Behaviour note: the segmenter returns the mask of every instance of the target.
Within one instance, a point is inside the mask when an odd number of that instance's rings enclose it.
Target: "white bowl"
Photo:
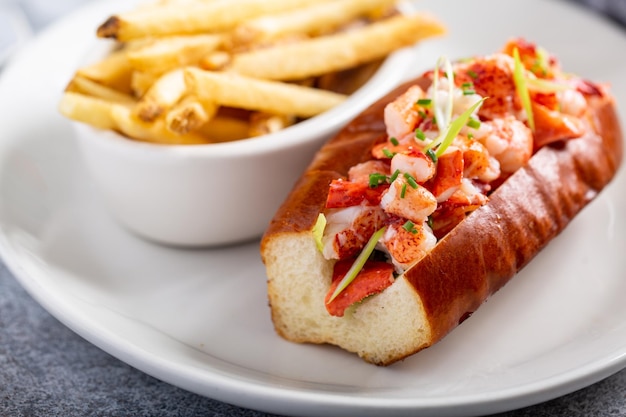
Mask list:
[[[260,237],[268,225],[275,212],[316,152],[330,136],[369,105],[404,79],[415,58],[414,48],[405,48],[390,55],[371,79],[342,104],[322,114],[270,135],[233,142],[203,145],[158,145],[131,140],[111,131],[104,131],[74,122],[79,147],[96,186],[102,196],[103,202],[116,219],[129,230],[149,240],[175,246],[206,246],[230,244]]]

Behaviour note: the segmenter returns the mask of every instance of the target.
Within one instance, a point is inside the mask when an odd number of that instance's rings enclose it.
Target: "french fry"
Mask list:
[[[144,123],[133,114],[130,106],[72,92],[65,92],[62,97],[59,106],[60,113],[73,120],[91,125],[97,128],[108,130],[116,130],[130,137],[140,140],[165,144],[203,144],[208,143],[207,139],[198,134],[177,135],[168,131],[164,127],[163,123]]]
[[[133,70],[126,56],[125,50],[115,50],[105,58],[97,62],[78,69],[76,74],[83,77],[115,89],[124,93],[131,93],[130,82]]]
[[[199,34],[201,35],[175,36],[160,38],[151,43],[139,48],[135,48],[127,53],[127,57],[131,66],[136,70],[141,71],[148,71],[154,73],[164,73],[174,68],[197,64],[201,58],[218,48],[224,41],[223,36],[212,34]]]
[[[141,120],[148,122],[154,120],[169,109],[172,106],[179,101],[186,91],[186,87],[183,69],[175,69],[163,75],[153,84],[139,101],[136,107],[136,113]]]
[[[217,143],[234,141],[244,139],[249,137],[249,128],[250,126],[248,121],[240,118],[224,116],[219,115],[209,120],[209,122],[199,128],[199,131],[213,143]]]
[[[235,4],[230,0],[219,0],[208,2],[187,3],[184,7],[174,4],[157,5],[150,8],[144,8],[117,15],[112,16],[97,29],[98,37],[112,38],[122,41],[145,37],[200,33],[204,32],[213,33],[230,29],[247,19],[269,13],[292,9],[314,3],[320,0],[238,0]]]
[[[190,67],[185,70],[185,80],[189,91],[193,91],[201,98],[205,100],[212,100],[221,105],[229,106],[278,114],[289,114],[304,117],[310,117],[325,111],[343,102],[347,96],[326,91],[295,85],[250,78],[233,73],[212,72]]]
[[[295,117],[288,115],[279,115],[260,112],[253,112],[250,117],[250,125],[248,133],[248,137],[255,137],[277,132],[295,123],[296,119]]]
[[[213,70],[215,71],[224,69],[231,61],[231,54],[225,51],[217,51],[207,55],[201,59],[199,63],[201,68],[208,70]]]
[[[110,101],[130,105],[135,104],[135,99],[131,96],[109,87],[103,85],[79,75],[76,75],[70,82],[66,88],[66,91],[71,92],[75,92]]]
[[[288,35],[298,34],[315,35],[335,29],[353,20],[377,9],[389,9],[395,5],[396,0],[336,0],[329,2],[320,2],[295,10],[291,10],[271,15],[266,15],[244,22],[236,28],[233,35],[235,42],[240,43],[259,42],[263,40],[272,39]]]
[[[59,111],[66,117],[72,120],[88,124],[101,129],[115,129],[117,125],[112,116],[112,110],[116,103],[99,98],[87,96],[79,93],[71,92],[65,92],[62,97],[59,104]],[[125,106],[117,104],[121,107]]]
[[[234,55],[227,69],[242,75],[272,80],[296,80],[344,69],[381,58],[399,48],[411,45],[424,38],[443,34],[445,29],[440,22],[426,14],[417,14],[412,16],[398,15],[354,30],[316,38],[293,44],[280,45],[276,47],[261,49]]]
[[[129,107],[114,105],[111,109],[111,116],[115,124],[117,130],[128,137],[147,142],[172,145],[189,145],[206,144],[210,142],[200,134],[191,133],[180,135],[173,133],[166,129],[163,120],[158,120],[151,123],[147,123],[138,118]]]
[[[427,14],[410,17],[398,15],[397,0],[153,0],[130,11],[111,16],[97,29],[98,36],[116,40],[115,48],[102,61],[78,69],[67,87],[60,104],[61,112],[72,119],[120,132],[130,138],[158,143],[209,143],[235,140],[272,133],[337,106],[370,78],[389,53],[427,37],[443,34],[445,28]]]
[[[217,113],[218,107],[215,103],[204,101],[193,95],[184,98],[170,109],[165,116],[165,124],[169,131],[179,134],[185,134],[189,132],[197,130],[203,125],[207,123]]]
[[[280,45],[294,44],[310,38],[310,36],[301,34],[290,34],[278,38],[266,40],[259,40],[252,43],[237,43],[233,37],[227,37],[224,44],[220,49],[210,53],[203,57],[199,62],[199,66],[204,69],[219,70],[223,70],[228,65],[235,54],[245,53],[254,50],[262,49],[270,47],[276,47]]]
[[[144,71],[133,71],[131,77],[130,86],[132,93],[133,97],[143,97],[150,88],[162,74],[154,72]]]
[[[316,78],[316,87],[326,90],[348,95],[353,93],[366,83],[375,73],[379,68],[383,61],[381,59],[360,65],[356,67],[336,72],[328,73]]]

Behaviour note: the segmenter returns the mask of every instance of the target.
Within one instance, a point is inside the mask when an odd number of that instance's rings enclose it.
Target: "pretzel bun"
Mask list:
[[[318,215],[324,209],[331,180],[346,177],[349,167],[372,158],[369,150],[385,135],[383,112],[386,105],[412,85],[428,86],[430,82],[426,77],[420,77],[399,87],[374,104],[350,123],[322,148],[299,180],[274,217],[261,242],[261,255],[267,271],[269,301],[273,323],[278,334],[293,342],[328,343],[356,353],[366,361],[378,365],[388,365],[434,344],[467,318],[521,269],[569,223],[613,178],[621,162],[623,141],[613,98],[609,94],[587,98],[590,109],[589,127],[583,136],[539,149],[525,166],[516,171],[490,195],[488,203],[475,210],[442,239],[424,258],[397,278],[391,286],[379,294],[365,299],[342,317],[330,316],[325,307],[325,297],[331,283],[333,263],[325,259],[317,248],[312,231]]]

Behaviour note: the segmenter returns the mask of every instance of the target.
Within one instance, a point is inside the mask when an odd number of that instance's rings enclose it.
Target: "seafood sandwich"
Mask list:
[[[441,58],[433,70],[400,87],[370,107],[330,140],[317,154],[273,219],[261,242],[261,254],[267,270],[269,302],[276,331],[290,341],[335,344],[377,365],[389,365],[437,342],[471,314],[534,257],[612,179],[622,160],[622,136],[609,87],[562,71],[557,59],[543,48],[522,39],[512,39],[498,53],[451,62]]]

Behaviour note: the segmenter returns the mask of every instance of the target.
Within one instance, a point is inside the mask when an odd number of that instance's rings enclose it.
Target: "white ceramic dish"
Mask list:
[[[26,41],[32,37],[32,31],[26,17],[17,4],[9,4],[8,2],[0,3],[0,70],[15,51],[25,44]]]
[[[153,245],[126,232],[108,216],[86,176],[68,123],[54,110],[64,84],[89,41],[80,36],[116,4],[100,2],[81,11],[49,29],[18,56],[0,79],[0,253],[23,286],[53,315],[92,343],[144,372],[188,390],[237,405],[284,415],[313,416],[475,416],[513,409],[557,397],[595,382],[626,366],[626,257],[626,170],[622,169],[614,182],[573,223],[522,272],[466,322],[436,346],[389,368],[375,368],[350,355],[328,346],[295,345],[282,340],[273,332],[265,297],[265,274],[258,255],[258,242],[212,250],[182,250]],[[620,104],[621,121],[626,121],[626,57],[614,52],[626,50],[626,35],[609,24],[561,1],[420,0],[419,6],[432,9],[452,26],[450,37],[418,50],[426,68],[444,51],[452,57],[495,50],[506,36],[523,34],[559,54],[566,68],[594,79],[610,81]],[[494,22],[489,31],[466,31],[468,16],[477,16],[477,9],[486,22]],[[47,71],[41,74],[39,63],[48,62]]]
[[[409,47],[389,55],[372,78],[342,104],[326,112],[278,132],[258,138],[208,145],[186,146],[166,146],[128,140],[115,132],[99,130],[82,124],[75,123],[78,144],[95,185],[102,195],[102,200],[114,217],[130,230],[141,236],[157,242],[179,246],[201,246],[230,244],[260,237],[282,201],[315,153],[330,136],[384,92],[396,85],[415,61],[415,55]],[[107,53],[110,46],[106,41],[95,41],[95,25],[81,35],[93,35],[93,48],[85,55],[99,58]],[[104,21],[108,15],[103,15],[99,21]]]

